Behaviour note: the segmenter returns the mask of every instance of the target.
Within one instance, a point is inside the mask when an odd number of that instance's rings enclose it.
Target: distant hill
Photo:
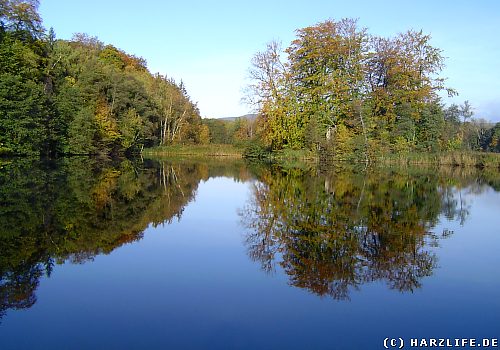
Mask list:
[[[259,115],[255,114],[247,114],[242,116],[236,117],[230,117],[222,118],[218,118],[218,120],[229,121],[234,121],[238,119],[246,119],[250,121],[254,121],[257,117]]]

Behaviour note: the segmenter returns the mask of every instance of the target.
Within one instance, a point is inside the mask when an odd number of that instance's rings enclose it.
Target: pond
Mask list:
[[[457,168],[407,168],[375,167],[357,169],[346,164],[329,167],[306,165],[287,168],[225,160],[198,161],[183,160],[100,162],[86,158],[72,158],[55,161],[2,160],[0,166],[0,349],[383,349],[385,338],[403,339],[408,349],[412,339],[454,338],[497,339],[500,335],[500,172]]]

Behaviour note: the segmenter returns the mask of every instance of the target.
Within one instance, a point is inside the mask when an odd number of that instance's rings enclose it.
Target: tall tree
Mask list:
[[[330,139],[337,126],[341,124],[351,126],[355,115],[354,102],[360,99],[363,85],[363,64],[366,53],[366,29],[357,29],[357,20],[343,19],[337,22],[330,20],[297,31],[297,39],[293,41],[288,49],[291,71],[293,82],[297,89],[300,102],[300,109],[303,119],[307,122],[312,118],[316,118],[326,138]]]
[[[249,100],[260,112],[257,122],[258,128],[258,132],[265,144],[269,146],[273,149],[279,149],[288,147],[299,148],[303,146],[304,121],[299,118],[296,93],[292,83],[288,64],[283,63],[282,59],[283,53],[280,42],[273,41],[267,44],[265,51],[256,53],[252,59],[252,67],[250,70],[250,76],[253,82],[249,87]]]

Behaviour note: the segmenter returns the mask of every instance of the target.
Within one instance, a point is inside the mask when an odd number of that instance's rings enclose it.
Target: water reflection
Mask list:
[[[466,172],[462,169],[436,169],[417,171],[406,169],[373,169],[359,172],[338,168],[325,171],[297,169],[284,170],[267,168],[260,170],[259,181],[253,185],[253,195],[247,206],[240,213],[242,223],[247,229],[245,244],[250,258],[260,263],[263,270],[271,273],[279,266],[288,276],[290,285],[306,289],[320,296],[328,295],[339,300],[349,299],[351,291],[359,289],[363,284],[376,281],[385,281],[389,288],[405,292],[411,292],[421,287],[423,278],[432,275],[437,266],[437,255],[432,248],[438,245],[439,241],[452,235],[453,231],[432,232],[442,213],[449,220],[458,220],[463,226],[469,214],[469,205],[465,199],[465,192],[481,192],[490,184],[494,186],[498,175],[481,173],[475,170]]]
[[[118,247],[142,239],[143,231],[150,225],[156,226],[167,223],[181,216],[185,206],[194,199],[199,182],[213,176],[227,176],[239,181],[246,181],[250,176],[242,162],[233,162],[229,165],[219,162],[206,163],[194,162],[173,163],[169,162],[135,162],[128,161],[103,163],[87,158],[73,158],[50,162],[33,162],[21,159],[0,162],[0,284],[0,318],[10,309],[30,308],[36,301],[36,292],[41,276],[50,276],[54,265],[66,262],[83,263],[100,254],[108,254]]]
[[[489,186],[500,190],[500,177],[495,173],[449,169],[412,171],[407,169],[354,171],[346,169],[284,169],[259,165],[246,166],[242,161],[213,161],[209,163],[193,161],[100,162],[86,158],[72,158],[49,162],[34,162],[20,159],[0,162],[0,319],[10,309],[26,309],[36,304],[36,291],[43,276],[50,276],[56,264],[88,262],[100,254],[109,254],[118,247],[141,239],[147,227],[167,224],[181,217],[187,204],[194,200],[200,181],[220,176],[243,182],[252,181],[252,195],[248,205],[240,210],[239,214],[245,228],[244,243],[252,260],[259,262],[265,271],[275,271],[278,266],[287,274],[291,285],[342,300],[349,298],[351,292],[372,281],[385,281],[391,289],[410,292],[421,287],[423,277],[431,275],[438,265],[434,248],[442,239],[452,235],[453,231],[432,232],[441,216],[465,224],[469,214],[468,192],[479,193]]]

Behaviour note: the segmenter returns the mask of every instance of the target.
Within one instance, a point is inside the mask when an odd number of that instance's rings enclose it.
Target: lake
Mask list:
[[[278,166],[227,160],[98,161],[86,158],[71,158],[48,162],[19,159],[0,161],[0,349],[382,349],[386,338],[404,339],[407,349],[414,338],[498,338],[500,334],[500,172],[458,168],[355,167],[344,164],[328,167],[305,166],[283,168]]]

